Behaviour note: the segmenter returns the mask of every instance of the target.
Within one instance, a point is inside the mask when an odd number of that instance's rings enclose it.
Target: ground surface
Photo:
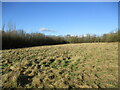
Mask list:
[[[3,86],[4,88],[11,87],[23,87],[32,88],[36,87],[43,88],[75,88],[73,87],[80,88],[117,88],[118,86],[118,43],[83,43],[81,44],[68,44],[62,45],[44,46],[28,48],[5,50],[2,51],[2,68],[3,72],[2,79]]]

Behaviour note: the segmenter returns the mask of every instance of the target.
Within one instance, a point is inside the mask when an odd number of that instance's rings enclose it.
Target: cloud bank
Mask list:
[[[51,32],[56,32],[56,31],[48,29],[49,28],[41,28],[38,30],[42,31]]]

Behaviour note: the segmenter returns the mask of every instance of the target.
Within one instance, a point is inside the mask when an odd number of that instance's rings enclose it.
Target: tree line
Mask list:
[[[69,35],[61,36],[51,36],[45,35],[41,33],[30,33],[30,34],[23,31],[25,30],[15,30],[17,29],[9,30],[5,31],[3,28],[1,31],[0,29],[0,33],[3,33],[1,34],[0,35],[2,38],[2,49],[10,49],[15,48],[30,47],[34,46],[49,45],[61,44],[72,43],[86,43],[101,42],[116,42],[120,41],[120,30],[118,30],[118,31],[105,34],[101,35],[103,36],[98,36],[94,34],[94,35],[87,34],[84,36],[85,35],[81,36],[73,36]]]
[[[87,43],[100,42],[116,42],[120,41],[120,30],[118,30],[118,31],[105,34],[101,35],[102,36],[98,36],[95,34],[93,35],[87,34],[84,36],[85,35],[79,36],[74,36],[68,35],[66,36],[66,40],[70,43]]]

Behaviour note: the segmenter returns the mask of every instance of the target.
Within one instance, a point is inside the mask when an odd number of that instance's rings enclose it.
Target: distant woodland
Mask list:
[[[104,34],[100,36],[95,35],[97,34],[92,35],[88,34],[79,36],[73,36],[69,35],[61,36],[51,36],[45,35],[41,33],[30,33],[30,34],[25,32],[24,30],[17,30],[14,28],[9,28],[8,30],[4,30],[4,26],[1,31],[0,29],[0,35],[2,38],[2,49],[10,49],[17,48],[30,47],[34,46],[49,45],[63,44],[70,43],[87,43],[102,42],[116,42],[120,41],[120,30],[118,30],[118,31],[105,34]]]

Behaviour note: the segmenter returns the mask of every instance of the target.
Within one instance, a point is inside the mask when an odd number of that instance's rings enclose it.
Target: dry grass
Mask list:
[[[80,44],[67,44],[63,45],[45,46],[26,48],[7,50],[3,50],[2,53],[2,68],[3,72],[2,73],[2,77],[3,87],[6,88],[12,87],[17,88],[23,87],[30,88],[35,88],[33,87],[42,88],[92,88],[117,88],[118,86],[118,43],[84,43]]]

